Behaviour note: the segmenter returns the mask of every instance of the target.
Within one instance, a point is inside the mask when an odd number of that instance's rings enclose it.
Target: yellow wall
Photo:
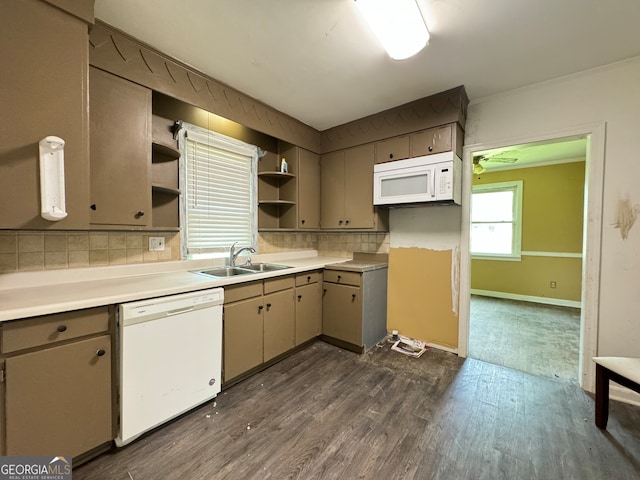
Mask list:
[[[581,253],[582,241],[584,198],[584,161],[557,165],[500,171],[474,176],[473,185],[523,180],[522,241],[522,252],[543,252]],[[582,258],[572,258],[523,255],[521,261],[510,261],[471,259],[471,289],[502,292],[527,296],[546,297],[574,301],[580,301]],[[556,288],[550,288],[550,281],[556,281]]]
[[[452,254],[452,250],[434,250],[423,248],[390,248],[388,279],[388,318],[387,327],[389,331],[396,330],[402,335],[456,350],[458,341],[458,315],[454,312],[452,296],[452,261],[458,261]],[[457,292],[458,287],[457,283],[453,287]]]

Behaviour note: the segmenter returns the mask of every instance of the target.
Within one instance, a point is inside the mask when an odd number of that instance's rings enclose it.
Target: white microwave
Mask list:
[[[374,165],[374,205],[403,206],[428,203],[453,204],[461,205],[461,188],[462,160],[452,151],[442,153],[379,164]]]

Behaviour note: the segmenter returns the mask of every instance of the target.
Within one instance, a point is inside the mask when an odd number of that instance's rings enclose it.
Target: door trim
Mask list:
[[[600,271],[605,145],[606,122],[598,122],[533,136],[513,137],[497,141],[464,146],[463,151],[462,219],[461,232],[460,290],[458,356],[467,357],[468,353],[470,310],[471,275],[470,236],[470,202],[472,183],[472,157],[474,152],[490,149],[534,142],[559,140],[566,137],[577,136],[587,136],[589,140],[587,147],[585,167],[585,201],[584,208],[582,280],[579,367],[579,384],[585,391],[594,392],[595,380],[595,366],[591,358],[597,354],[597,337],[599,321]]]

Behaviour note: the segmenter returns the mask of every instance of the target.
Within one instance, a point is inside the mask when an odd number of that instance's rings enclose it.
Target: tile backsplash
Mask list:
[[[0,231],[0,273],[61,269],[97,266],[160,262],[180,259],[180,237],[178,233],[145,232],[95,231]],[[161,252],[149,252],[149,236],[165,237],[165,250]]]
[[[0,232],[0,273],[62,269],[97,266],[160,262],[180,260],[180,234],[163,232],[83,231],[46,231],[9,230]],[[319,254],[326,256],[351,258],[354,252],[377,253],[389,253],[389,233],[295,232],[263,232],[258,235],[258,253],[275,253],[305,249],[318,250]],[[161,252],[149,252],[149,238],[151,237],[165,237],[165,250]]]

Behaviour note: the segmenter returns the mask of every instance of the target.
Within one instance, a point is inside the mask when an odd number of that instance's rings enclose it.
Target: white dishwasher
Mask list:
[[[224,293],[222,288],[217,288],[118,305],[119,361],[119,396],[120,418],[119,433],[115,441],[117,446],[123,446],[147,431],[215,397],[221,390],[222,337],[222,308]]]

